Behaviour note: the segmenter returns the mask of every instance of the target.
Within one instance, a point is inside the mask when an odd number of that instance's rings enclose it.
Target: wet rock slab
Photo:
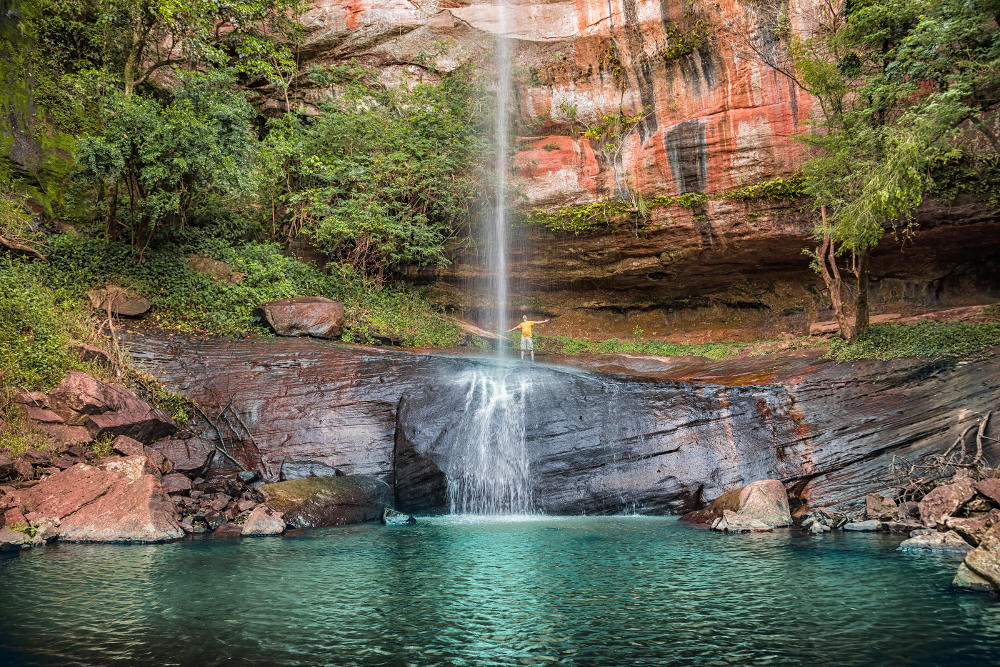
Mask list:
[[[937,450],[954,439],[976,412],[989,409],[1000,390],[1000,354],[995,348],[974,361],[873,361],[839,364],[806,355],[774,359],[769,371],[761,360],[659,364],[644,375],[605,375],[560,367],[512,366],[515,393],[525,391],[524,426],[536,509],[553,513],[682,512],[698,508],[729,490],[760,479],[777,479],[812,506],[862,506],[868,493],[883,491],[894,484],[888,468],[893,455],[914,457]],[[235,444],[242,463],[271,483],[280,479],[283,461],[314,462],[349,475],[364,474],[394,481],[397,504],[405,511],[445,510],[448,501],[444,483],[449,466],[460,464],[453,440],[456,421],[466,410],[469,377],[493,371],[490,360],[343,346],[302,339],[248,340],[158,338],[127,335],[125,341],[143,366],[173,389],[189,395],[215,414],[228,404],[254,436]]]
[[[358,523],[379,520],[387,506],[392,505],[392,489],[383,481],[369,476],[345,476],[341,477],[315,477],[290,480],[262,485],[259,490],[264,497],[266,506],[281,513],[284,522],[295,528],[310,528]]]

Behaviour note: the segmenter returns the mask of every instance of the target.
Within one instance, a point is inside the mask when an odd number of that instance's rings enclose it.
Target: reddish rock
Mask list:
[[[106,286],[108,287],[89,290],[86,294],[93,308],[103,313],[107,313],[110,307],[110,312],[115,315],[130,317],[137,317],[147,313],[151,306],[150,301],[139,295],[129,288],[124,288],[116,286]]]
[[[729,490],[710,504],[708,508],[691,512],[681,517],[681,521],[710,524],[722,517],[727,510],[740,515],[748,525],[751,519],[772,526],[785,526],[791,524],[791,515],[789,509],[787,493],[782,482],[775,480],[763,480],[750,483],[741,488]]]
[[[919,512],[921,521],[928,526],[935,526],[942,523],[973,497],[976,491],[975,487],[971,480],[964,478],[957,481],[934,488],[919,502]]]
[[[113,450],[123,456],[140,456],[144,455],[144,447],[142,443],[132,438],[123,435],[119,435],[112,441],[111,445]]]
[[[285,299],[263,303],[258,309],[276,334],[283,336],[293,336],[306,335],[321,338],[338,338],[343,331],[344,319],[343,306],[339,302],[317,296]]]
[[[280,514],[263,505],[257,505],[249,515],[243,524],[242,533],[245,536],[260,536],[281,534],[285,530],[286,526]]]
[[[96,541],[157,542],[180,538],[184,534],[175,519],[173,505],[164,493],[158,480],[153,475],[145,475],[132,482],[121,477],[99,498],[62,520],[60,527],[60,539],[67,541]]]
[[[148,446],[163,454],[172,464],[175,471],[188,473],[197,473],[204,469],[210,457],[215,450],[214,446],[206,440],[198,437],[193,437],[187,439],[167,438],[153,442]]]
[[[779,480],[762,480],[752,482],[741,489],[739,514],[745,517],[759,521],[771,527],[788,526],[791,522],[787,491]]]
[[[867,494],[865,500],[865,514],[868,519],[887,520],[895,520],[899,515],[899,509],[894,501],[878,494]]]
[[[227,507],[231,500],[229,496],[220,492],[210,503],[210,506],[213,510],[221,512]]]
[[[996,523],[983,534],[977,547],[965,555],[965,563],[972,571],[991,582],[994,587],[1000,589],[1000,523]]]
[[[53,465],[61,470],[65,470],[81,462],[79,458],[71,455],[65,455],[52,460]]]
[[[24,480],[30,480],[34,478],[35,474],[32,465],[28,462],[22,459],[17,459],[12,463],[13,472],[12,477]]]
[[[221,524],[214,530],[213,535],[219,537],[242,537],[243,527],[237,524],[229,522],[226,522]]]
[[[32,487],[15,492],[15,496],[20,504],[27,512],[43,517],[61,519],[98,498],[122,478],[113,472],[84,464],[79,464],[67,470],[52,476]]]
[[[23,527],[28,525],[28,520],[20,507],[10,507],[5,510],[4,515],[4,520],[3,525],[8,528],[15,526],[19,526]]]
[[[84,424],[92,438],[107,434],[129,436],[137,440],[146,441],[174,433],[176,428],[169,416],[140,399],[132,392],[119,385],[111,385],[79,371],[71,371],[67,376],[49,395],[51,407],[72,425]]]
[[[985,516],[973,518],[950,517],[944,520],[944,526],[953,530],[964,538],[971,544],[978,545],[987,531],[994,525],[1000,522],[1000,510],[996,510]]]
[[[11,477],[14,473],[14,459],[13,459],[0,453],[0,479],[5,479]]]
[[[58,446],[71,446],[89,442],[93,439],[85,426],[73,426],[62,424],[40,424],[36,427],[49,438]]]
[[[13,397],[13,402],[23,406],[29,406],[46,408],[50,407],[48,402],[48,398],[45,394],[41,392],[18,390]]]
[[[392,505],[392,490],[386,483],[376,478],[360,476],[344,476],[340,477],[317,477],[297,479],[262,485],[259,490],[263,495],[267,506],[282,513],[287,525],[302,528],[349,524],[379,520],[385,507]]]
[[[28,547],[29,538],[24,533],[4,527],[0,529],[0,552],[16,552]]]
[[[51,459],[50,453],[34,448],[32,448],[25,451],[26,452],[22,455],[25,460],[34,465],[44,464],[49,462]]]
[[[251,510],[258,505],[255,500],[248,499],[240,499],[237,503],[237,508],[240,513],[245,512]]]
[[[118,385],[111,385],[80,371],[70,371],[67,375],[49,394],[49,400],[51,407],[72,423],[78,420],[78,415],[90,415],[118,409],[127,403],[131,393]]]
[[[752,517],[728,510],[723,510],[723,517],[716,519],[711,526],[715,530],[734,533],[753,532],[764,532],[773,530],[773,527],[764,522]]]
[[[190,490],[192,487],[190,479],[186,476],[178,473],[164,475],[161,481],[164,491],[169,494],[178,493]]]
[[[981,479],[976,485],[976,489],[982,494],[987,497],[996,504],[1000,504],[1000,478],[994,478]]]
[[[27,405],[22,407],[26,417],[31,420],[40,424],[63,424],[64,420],[60,415],[49,409]]]
[[[159,470],[145,455],[136,455],[138,456],[116,457],[107,458],[101,461],[100,466],[102,469],[114,472],[133,481],[139,479],[145,475],[151,475],[159,480],[160,474]]]

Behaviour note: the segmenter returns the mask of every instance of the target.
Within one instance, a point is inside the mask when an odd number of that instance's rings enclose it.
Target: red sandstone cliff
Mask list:
[[[617,196],[632,200],[690,192],[711,195],[705,203],[687,208],[676,205],[650,208],[647,219],[621,220],[576,236],[529,225],[516,230],[511,259],[514,301],[559,316],[555,327],[618,335],[638,324],[653,336],[684,330],[685,321],[712,319],[780,329],[800,329],[826,309],[820,287],[802,254],[813,226],[810,212],[794,201],[746,202],[719,198],[723,192],[794,173],[808,156],[795,135],[807,131],[814,101],[786,77],[761,62],[733,36],[732,26],[740,26],[760,50],[783,50],[778,26],[747,0],[622,0],[508,1],[521,132],[514,161],[519,201],[522,209],[555,208]],[[300,54],[304,65],[337,63],[353,58],[380,71],[385,82],[431,78],[470,59],[489,72],[498,23],[492,2],[454,0],[317,0],[302,19],[310,31]],[[920,214],[921,234],[904,249],[890,238],[874,263],[873,304],[894,311],[982,302],[1000,293],[988,259],[1000,255],[998,213],[964,205],[928,205]],[[441,277],[460,288],[445,298],[472,311],[485,300],[472,296],[485,262],[467,249]],[[807,34],[816,0],[790,0],[788,17],[792,33]],[[642,118],[618,140],[583,136],[616,116]],[[306,108],[332,93],[314,89],[299,93]]]

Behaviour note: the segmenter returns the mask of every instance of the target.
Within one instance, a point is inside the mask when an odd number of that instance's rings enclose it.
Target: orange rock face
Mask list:
[[[731,328],[736,320],[758,332],[807,331],[809,320],[830,319],[821,286],[801,251],[812,245],[813,213],[799,201],[742,202],[718,198],[721,193],[797,172],[807,157],[807,147],[794,137],[806,131],[818,110],[812,97],[753,53],[780,54],[788,41],[782,34],[809,35],[819,0],[788,2],[787,27],[761,13],[762,3],[742,0],[506,0],[520,129],[514,161],[518,205],[527,209],[552,209],[617,197],[632,200],[699,192],[710,197],[703,206],[651,208],[646,219],[622,220],[577,236],[530,225],[512,230],[512,309],[527,303],[542,313],[559,317],[551,333],[627,335],[637,326],[658,337],[697,327]],[[478,64],[489,82],[496,35],[501,28],[494,3],[480,0],[316,0],[302,19],[309,31],[301,53],[304,65],[341,63],[352,58],[379,71],[386,84],[432,79],[468,60]],[[891,238],[874,262],[873,305],[875,312],[911,312],[987,302],[1000,290],[998,279],[983,268],[1000,252],[1000,227],[993,213],[950,205],[925,207],[918,219],[922,230],[903,252]],[[476,292],[483,279],[484,258],[464,249],[439,278],[456,288],[449,298],[473,319],[490,297]],[[307,107],[331,96],[331,91],[311,90],[299,94]]]

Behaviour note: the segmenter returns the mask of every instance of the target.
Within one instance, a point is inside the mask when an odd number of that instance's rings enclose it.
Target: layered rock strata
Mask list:
[[[1000,350],[993,349],[974,361],[916,361],[833,363],[808,354],[765,360],[677,362],[621,359],[614,369],[645,364],[646,377],[607,376],[553,367],[514,367],[527,398],[523,413],[534,498],[537,509],[559,513],[680,512],[698,508],[729,489],[762,479],[781,479],[797,502],[819,507],[864,504],[866,494],[891,488],[895,482],[888,469],[893,455],[911,458],[944,450],[1000,393]],[[374,475],[394,484],[400,509],[444,509],[446,471],[462,448],[448,434],[457,412],[468,409],[462,374],[490,369],[489,360],[354,348],[301,340],[238,341],[131,338],[128,343],[142,364],[160,380],[199,401],[210,415],[228,406],[232,428],[222,426],[223,438],[246,466],[277,482],[285,460],[313,461],[348,474]]]

